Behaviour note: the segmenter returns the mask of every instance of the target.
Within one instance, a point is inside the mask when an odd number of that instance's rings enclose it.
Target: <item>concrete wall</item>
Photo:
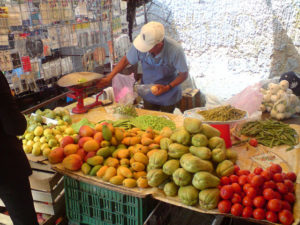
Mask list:
[[[206,94],[211,94],[223,99],[229,98],[249,85],[270,77],[278,76],[284,72],[291,70],[300,72],[300,0],[176,0],[153,0],[147,14],[149,20],[156,20],[165,24],[168,35],[181,42],[186,54],[190,70],[190,74],[197,86]]]

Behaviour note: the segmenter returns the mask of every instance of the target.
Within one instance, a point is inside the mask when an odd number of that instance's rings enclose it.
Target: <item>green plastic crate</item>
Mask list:
[[[67,176],[64,177],[64,182],[66,205],[66,213],[68,218],[72,223],[94,225],[142,225],[147,216],[155,206],[151,199],[147,198],[140,198],[122,194],[117,192],[76,180]]]

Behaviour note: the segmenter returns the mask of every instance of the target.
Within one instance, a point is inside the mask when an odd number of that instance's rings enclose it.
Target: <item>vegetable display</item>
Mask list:
[[[285,145],[294,146],[298,144],[298,140],[299,138],[297,132],[287,124],[284,123],[279,121],[268,119],[270,120],[263,120],[248,122],[243,125],[240,131],[240,134],[250,137],[254,137],[257,141],[257,142],[261,144],[272,148],[272,147],[281,145]]]
[[[174,130],[176,126],[175,127],[175,123],[171,120],[164,117],[159,116],[147,115],[143,115],[139,116],[130,120],[131,124],[135,125],[134,126],[143,130],[145,130],[150,127],[154,130],[160,131],[161,130],[165,127],[168,127]]]
[[[196,112],[205,118],[203,119],[206,121],[223,121],[238,120],[244,118],[246,114],[246,112],[242,110],[237,109],[230,105],[225,105],[227,106],[222,106],[211,109],[200,111]]]
[[[236,216],[241,216],[245,218],[249,218],[252,217],[259,220],[265,219],[271,222],[276,223],[280,222],[285,225],[289,225],[293,223],[294,219],[292,213],[293,205],[296,199],[295,194],[294,182],[296,181],[296,174],[292,172],[286,173],[282,173],[282,168],[277,164],[273,164],[265,170],[258,167],[254,169],[253,173],[247,170],[240,170],[239,167],[235,166],[235,174],[221,177],[220,194],[221,201],[218,204],[218,208],[221,213],[230,213]]]
[[[286,80],[282,80],[279,84],[271,83],[269,84],[267,89],[261,89],[261,91],[263,95],[263,100],[261,106],[261,111],[264,112],[266,111],[269,112],[271,117],[280,120],[287,118],[289,118],[296,113],[300,113],[300,102],[299,98],[295,95],[293,94],[292,90],[288,88],[290,83]]]

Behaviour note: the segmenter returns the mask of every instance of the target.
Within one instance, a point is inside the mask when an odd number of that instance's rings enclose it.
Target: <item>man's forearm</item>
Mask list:
[[[168,84],[172,87],[173,87],[177,86],[186,80],[188,76],[188,72],[183,72],[185,73],[179,73],[175,80],[174,80]]]
[[[125,68],[126,68],[127,65],[129,65],[129,63],[126,56],[123,56],[122,58],[113,69],[111,73],[107,76],[110,77],[112,79],[114,76],[120,72]]]

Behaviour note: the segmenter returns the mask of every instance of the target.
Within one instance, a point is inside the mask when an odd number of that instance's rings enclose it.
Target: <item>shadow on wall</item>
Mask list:
[[[283,28],[282,24],[278,19],[275,14],[273,10],[273,51],[271,57],[272,58],[271,62],[270,77],[274,77],[279,76],[284,73],[289,71],[293,71],[299,73],[300,73],[300,56],[299,52],[300,48],[297,48],[294,44],[292,39],[288,36],[287,31]],[[268,6],[272,9],[272,5],[270,0],[266,0]]]

